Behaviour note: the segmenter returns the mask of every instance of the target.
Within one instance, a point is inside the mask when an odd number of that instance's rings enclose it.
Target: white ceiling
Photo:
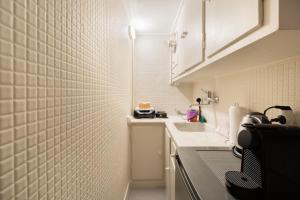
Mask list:
[[[131,17],[131,25],[133,25],[135,29],[138,34],[144,34],[149,33],[162,34],[169,33],[171,29],[174,20],[181,0],[124,0],[125,3],[129,10]]]

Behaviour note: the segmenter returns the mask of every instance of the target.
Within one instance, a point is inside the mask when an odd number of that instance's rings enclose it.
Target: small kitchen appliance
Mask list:
[[[151,107],[150,109],[140,109],[137,107],[136,109],[135,107],[134,113],[134,117],[138,119],[145,118],[155,118],[155,112],[154,108]]]
[[[133,113],[135,118],[139,119],[144,118],[155,118],[155,114],[156,114],[155,110],[151,105],[151,103],[147,102],[140,102],[136,108],[135,108]]]
[[[164,111],[157,111],[156,114],[156,118],[168,118],[167,113]]]
[[[277,106],[272,106],[266,109],[263,113],[255,112],[248,113],[248,114],[244,116],[241,122],[236,139],[238,139],[240,133],[247,129],[242,125],[249,124],[255,125],[260,124],[270,124],[275,122],[283,125],[286,124],[286,117],[282,115],[280,115],[276,118],[274,118],[270,120],[269,119],[266,114],[267,114],[267,111],[271,109],[278,109],[282,111],[291,110],[290,106],[281,106],[275,105]],[[242,148],[237,141],[235,145],[233,148],[233,154],[237,157],[241,158],[242,156]]]
[[[250,200],[296,199],[300,199],[300,161],[299,157],[300,147],[300,127],[284,126],[277,124],[253,124],[249,123],[243,125],[244,129],[239,133],[238,142],[243,149],[242,154],[241,171],[229,171],[225,173],[226,185],[229,192],[237,199]]]
[[[247,128],[243,127],[243,124],[270,124],[270,122],[268,118],[263,114],[258,112],[253,112],[249,113],[245,116],[243,118],[241,122],[240,129],[239,127],[237,138],[242,131],[246,129]],[[233,148],[233,154],[237,157],[241,158],[242,156],[242,147],[236,141],[236,145]]]

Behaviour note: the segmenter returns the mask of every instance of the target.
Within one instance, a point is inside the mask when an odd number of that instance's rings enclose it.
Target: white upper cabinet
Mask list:
[[[262,24],[262,0],[207,0],[206,3],[205,26],[206,30],[206,55],[210,57],[236,42],[244,37],[250,33],[258,29]]]
[[[175,64],[173,70],[173,74],[176,76],[182,72],[183,70],[184,72],[183,55],[183,44],[184,40],[181,37],[181,35],[184,30],[183,26],[184,20],[184,13],[182,8],[181,10],[178,17],[174,33],[174,39],[175,39],[177,44],[176,49],[173,53],[172,56],[173,61]]]
[[[180,70],[176,71],[172,79],[172,83],[185,82],[193,82],[198,80],[202,77],[215,77],[230,73],[234,73],[241,70],[252,68],[300,54],[300,0],[199,0],[184,0],[183,15],[183,23],[179,19],[178,27],[182,26],[182,30],[178,32],[179,36],[178,47],[179,51],[177,55]],[[180,36],[183,32],[187,32],[185,39],[181,39]],[[201,49],[203,37],[205,40],[204,51]],[[206,5],[203,13],[202,4]],[[202,19],[205,21],[205,27],[203,27]]]
[[[192,67],[197,65],[203,62],[204,58],[203,49],[204,24],[203,13],[203,1],[199,0],[184,0],[179,16],[177,20],[177,24],[175,30],[177,37],[177,61],[177,65],[174,71],[176,75],[180,74]]]
[[[204,57],[203,56],[203,35],[204,31],[203,24],[203,5],[202,1],[198,0],[185,0],[183,10],[184,15],[183,16],[182,33],[179,32],[180,42],[181,47],[179,47],[181,52],[182,57],[181,62],[179,58],[180,63],[183,67],[183,70],[186,70],[194,66],[203,62]]]

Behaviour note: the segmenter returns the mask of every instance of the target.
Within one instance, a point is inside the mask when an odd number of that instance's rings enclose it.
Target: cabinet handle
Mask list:
[[[164,169],[167,171],[169,171],[171,169],[168,167]]]
[[[176,154],[170,154],[170,157],[175,158],[176,156]]]
[[[172,69],[174,69],[179,65],[177,64],[176,64],[172,66]]]
[[[187,37],[188,33],[189,32],[186,31],[182,32],[181,37],[183,39],[185,39]]]

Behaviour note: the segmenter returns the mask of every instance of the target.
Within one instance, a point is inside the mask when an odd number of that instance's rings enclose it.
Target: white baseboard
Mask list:
[[[128,200],[128,195],[130,186],[130,182],[128,182],[125,192],[123,200]]]
[[[159,187],[164,187],[165,185],[165,184],[164,180],[152,181],[146,180],[148,181],[138,181],[135,180],[131,181],[131,185],[130,183],[131,188],[140,188],[140,187],[144,188]]]

